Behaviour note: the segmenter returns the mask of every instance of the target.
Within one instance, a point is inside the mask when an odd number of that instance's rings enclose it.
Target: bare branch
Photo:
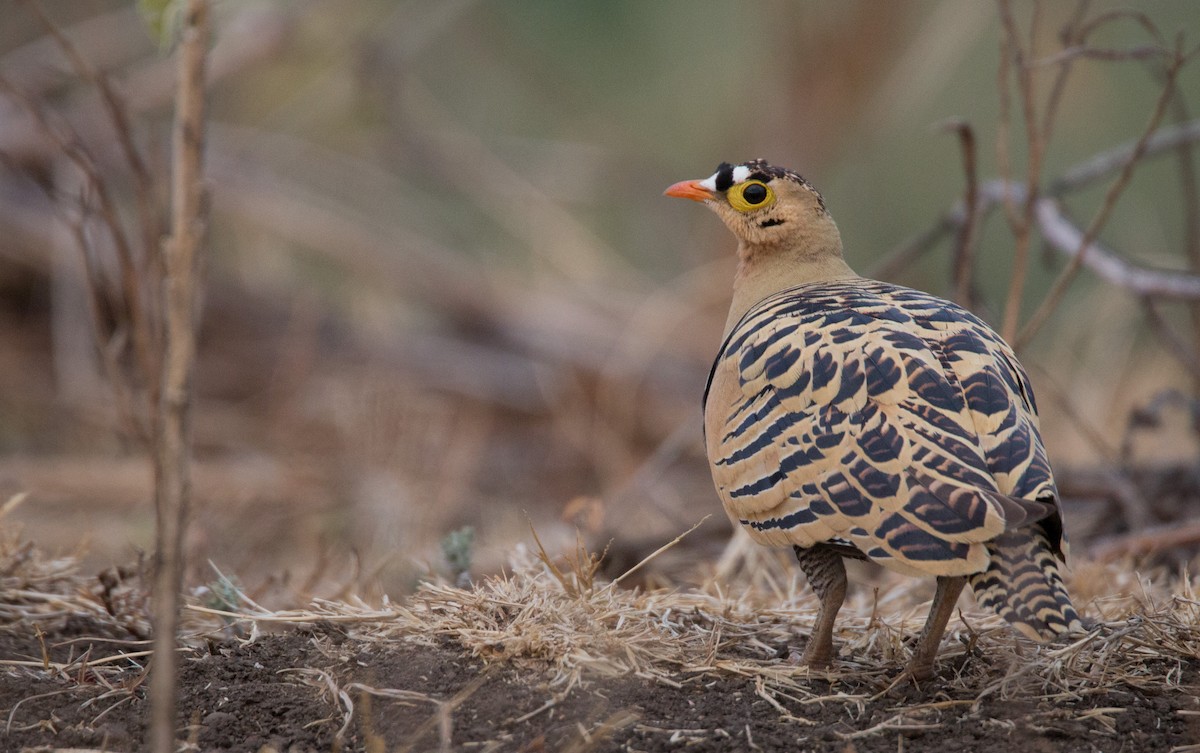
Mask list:
[[[239,3],[223,27],[223,32],[211,51],[207,82],[209,86],[272,58],[288,40],[292,29],[293,8],[272,4]],[[170,106],[174,92],[175,72],[171,60],[156,56],[152,61],[129,68],[121,74],[130,116],[142,115]],[[32,152],[46,154],[53,151],[45,148],[36,128],[24,121],[0,115],[0,151],[17,154]],[[72,123],[83,124],[104,117],[104,106],[97,96],[90,93],[66,101],[62,109],[66,120]],[[92,133],[85,133],[89,146],[97,155],[112,147],[112,139],[105,140]],[[11,79],[17,78],[0,64],[0,68]]]
[[[61,28],[72,41],[78,54],[93,66],[103,70],[113,70],[124,66],[143,55],[150,46],[150,42],[140,22],[137,9],[132,5],[121,5],[109,10],[101,10]],[[74,74],[59,62],[62,51],[56,40],[47,34],[3,52],[0,56],[0,67],[11,80],[18,81],[29,91],[43,95],[68,82]]]
[[[1142,301],[1149,322],[1161,340],[1167,344],[1169,353],[1191,373],[1194,380],[1200,381],[1200,356],[1184,342],[1183,338],[1175,332],[1162,314],[1153,298],[1145,297]]]
[[[1047,99],[1042,121],[1041,138],[1044,144],[1049,142],[1057,113],[1059,104],[1072,68],[1071,60],[1064,60],[1059,65],[1059,70]],[[1076,43],[1081,37],[1081,26],[1090,4],[1089,0],[1079,0],[1074,13],[1069,20],[1060,31],[1059,36],[1062,47],[1068,47]]]
[[[1100,14],[1087,22],[1080,30],[1080,38],[1086,38],[1100,28],[1108,24],[1120,21],[1132,21],[1143,28],[1155,41],[1160,47],[1165,46],[1166,42],[1160,31],[1147,14],[1130,9],[1118,9]]]
[[[83,262],[87,281],[88,304],[95,342],[100,353],[100,360],[116,402],[118,419],[124,423],[127,432],[148,447],[150,442],[150,430],[146,423],[145,414],[138,406],[132,386],[121,369],[119,355],[123,349],[125,338],[118,329],[117,334],[105,332],[103,326],[101,281],[103,277],[90,252],[90,245],[85,236],[84,226],[85,218],[83,204],[81,199],[80,216],[65,218]]]
[[[1009,35],[1001,33],[999,55],[1000,63],[997,67],[997,84],[999,109],[996,128],[997,132],[995,145],[997,166],[1001,178],[1007,186],[1012,180],[1012,171],[1010,147],[1011,117],[1011,88],[1008,61],[1011,55]],[[1004,198],[1004,206],[1006,217],[1011,226],[1015,226],[1017,222],[1015,203],[1010,195]]]
[[[1074,254],[1085,234],[1064,213],[1054,198],[1078,189],[1118,169],[1128,161],[1138,147],[1139,139],[1099,154],[1066,170],[1035,204],[1035,217],[1038,228],[1050,246],[1061,253]],[[1085,254],[1083,264],[1107,282],[1140,297],[1150,296],[1178,300],[1200,300],[1200,277],[1176,271],[1151,269],[1132,264],[1107,247],[1093,243]],[[925,231],[895,248],[878,260],[868,272],[870,276],[891,279],[952,232],[961,233],[968,216],[964,202],[960,201]],[[1160,128],[1147,139],[1141,152],[1141,159],[1173,150],[1200,140],[1200,118],[1182,124]],[[1003,178],[980,183],[977,212],[980,221],[998,205],[1023,203],[1026,197],[1025,186]]]
[[[1010,56],[1001,60],[1001,66],[1011,66],[1016,73],[1017,89],[1020,98],[1028,148],[1026,172],[1025,199],[1019,212],[1012,211],[1012,204],[1006,204],[1009,208],[1008,216],[1014,235],[1015,243],[1012,273],[1003,311],[1001,326],[1001,335],[1011,342],[1017,328],[1019,311],[1027,276],[1029,253],[1033,220],[1033,205],[1038,195],[1045,142],[1042,131],[1038,126],[1034,90],[1033,69],[1028,62],[1029,53],[1022,47],[1009,0],[999,0],[1000,14]],[[1034,16],[1030,31],[1030,40],[1035,35],[1040,6],[1035,5]]]
[[[972,278],[974,250],[979,218],[978,207],[978,186],[976,148],[974,132],[969,123],[962,121],[952,121],[944,126],[944,130],[954,130],[959,138],[966,181],[964,196],[964,220],[959,227],[954,248],[952,264],[955,300],[968,309],[974,308],[974,302]]]
[[[1106,62],[1124,62],[1138,60],[1166,59],[1171,56],[1171,52],[1161,47],[1148,45],[1124,49],[1116,49],[1098,48],[1083,46],[1075,46],[1038,60],[1033,63],[1033,67],[1040,67],[1060,64],[1080,59],[1096,60]]]
[[[158,216],[153,205],[152,178],[144,160],[133,139],[133,130],[128,113],[128,108],[109,83],[107,76],[90,65],[78,51],[74,44],[45,13],[36,0],[21,0],[63,52],[79,78],[93,85],[100,95],[103,108],[111,123],[122,153],[134,178],[135,192],[143,235],[143,248],[154,249],[159,241]]]
[[[1183,142],[1176,147],[1179,168],[1184,220],[1183,234],[1185,255],[1193,272],[1200,272],[1200,184],[1191,143]],[[1186,122],[1188,117],[1188,108],[1182,92],[1176,83],[1174,98],[1175,109],[1181,121]],[[1197,331],[1200,332],[1200,309],[1194,309],[1193,313]]]
[[[132,328],[137,329],[146,312],[139,274],[139,265],[135,262],[134,250],[125,232],[116,203],[100,168],[84,145],[80,134],[62,119],[54,118],[43,110],[33,98],[13,83],[0,76],[0,91],[22,107],[34,122],[36,129],[52,146],[56,153],[63,155],[82,173],[88,190],[98,204],[96,209],[113,242],[120,272],[123,312]],[[138,364],[144,374],[150,374],[155,360],[150,349],[150,338],[134,336],[134,346]]]
[[[1099,154],[1070,168],[1050,184],[1045,194],[1059,196],[1082,187],[1123,167],[1143,140],[1139,138]],[[1164,127],[1154,132],[1145,142],[1142,148],[1142,157],[1154,155],[1175,149],[1183,145],[1200,141],[1200,118],[1176,125]]]
[[[1048,198],[1042,198],[1037,205],[1038,226],[1045,240],[1055,249],[1075,259],[1107,282],[1139,296],[1181,300],[1200,300],[1200,276],[1171,270],[1156,270],[1132,264],[1111,250],[1093,241],[1082,247],[1086,234],[1064,216],[1056,202]]]
[[[1126,160],[1118,177],[1110,185],[1100,209],[1089,224],[1076,253],[1054,283],[1042,302],[1012,343],[1018,349],[1033,337],[1060,303],[1067,289],[1077,274],[1091,245],[1107,221],[1116,203],[1132,176],[1133,170],[1145,152],[1146,144],[1161,122],[1174,90],[1174,83],[1184,61],[1182,57],[1177,57],[1166,73],[1167,82],[1158,98],[1151,116],[1141,136]]]

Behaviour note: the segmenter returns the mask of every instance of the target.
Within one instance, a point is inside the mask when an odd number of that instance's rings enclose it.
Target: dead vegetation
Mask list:
[[[1068,582],[1090,625],[1087,632],[1043,647],[1018,637],[996,617],[964,604],[950,625],[939,660],[938,677],[926,688],[913,687],[903,674],[912,636],[919,630],[929,594],[925,584],[897,577],[853,589],[837,634],[838,659],[829,673],[796,666],[789,656],[812,626],[816,603],[789,563],[769,552],[750,550],[745,567],[730,580],[710,579],[698,586],[632,590],[595,577],[595,555],[555,560],[519,547],[507,571],[465,587],[433,580],[399,603],[317,600],[292,610],[267,610],[237,591],[223,609],[192,599],[185,616],[193,660],[221,645],[249,653],[291,630],[318,637],[322,652],[363,657],[408,647],[461,654],[482,661],[481,673],[450,695],[431,694],[420,685],[382,686],[367,681],[347,664],[307,664],[280,671],[280,681],[306,685],[335,710],[322,724],[353,750],[364,741],[349,730],[369,729],[383,708],[397,704],[422,709],[407,738],[390,738],[402,750],[430,734],[454,750],[457,712],[483,687],[491,668],[513,668],[533,690],[533,701],[512,707],[510,721],[524,724],[578,694],[622,678],[635,678],[667,698],[710,683],[732,683],[763,703],[774,723],[808,736],[830,716],[847,719],[833,739],[866,740],[930,733],[956,734],[954,724],[997,714],[992,704],[1028,704],[1017,722],[1024,728],[1077,728],[1101,743],[1117,734],[1116,720],[1129,710],[1115,698],[1172,697],[1177,721],[1200,714],[1200,607],[1196,579],[1185,572],[1141,575],[1123,564],[1078,564]],[[0,551],[5,635],[34,634],[43,655],[0,659],[8,673],[61,679],[59,705],[84,704],[102,720],[105,710],[137,699],[149,651],[144,642],[125,638],[127,618],[110,613],[101,579],[79,574],[70,558],[44,560],[34,548],[9,537]],[[650,723],[636,703],[588,723],[631,734]],[[721,743],[719,729],[683,725],[692,739]],[[13,698],[6,729],[27,715]],[[181,719],[192,707],[185,687]],[[71,624],[85,633],[64,639]]]
[[[449,747],[473,700],[504,666],[525,672],[538,700],[506,718],[520,729],[552,717],[577,693],[631,677],[667,692],[734,683],[785,729],[836,728],[835,745],[895,745],[896,736],[1011,724],[1082,731],[1104,742],[1124,729],[1123,704],[1166,693],[1178,718],[1195,722],[1198,649],[1195,559],[1200,533],[1197,387],[1200,383],[1200,212],[1193,155],[1200,124],[1190,113],[1195,41],[1161,30],[1147,12],[998,2],[1000,122],[955,121],[966,182],[947,192],[931,225],[862,271],[935,290],[921,264],[949,274],[954,294],[1005,328],[1032,367],[1077,556],[1070,587],[1095,627],[1072,641],[1042,648],[1016,639],[994,618],[963,605],[938,660],[941,689],[911,691],[895,683],[929,595],[925,584],[862,573],[839,623],[836,671],[810,674],[787,660],[810,628],[815,606],[789,558],[729,540],[704,469],[696,404],[726,306],[731,266],[723,251],[654,264],[634,258],[670,234],[696,246],[695,237],[656,208],[623,230],[653,241],[625,251],[579,207],[603,207],[614,192],[621,217],[639,208],[641,185],[677,179],[666,160],[595,154],[563,142],[528,162],[474,126],[420,66],[422,50],[473,12],[468,1],[440,15],[380,7],[360,26],[338,26],[314,5],[228,6],[219,15],[208,84],[219,97],[270,100],[269,116],[242,122],[229,108],[211,124],[207,162],[219,248],[201,323],[195,421],[196,522],[188,546],[186,633],[196,656],[263,649],[282,631],[301,630],[319,645],[312,666],[289,666],[288,682],[329,705],[314,725],[368,750],[379,710],[409,703],[418,721],[387,739],[393,748]],[[150,571],[140,563],[120,568],[133,540],[149,547],[150,483],[136,449],[152,430],[163,323],[145,316],[156,305],[164,149],[172,70],[137,34],[131,8],[63,21],[0,57],[0,230],[6,345],[0,356],[0,411],[15,418],[1,429],[0,491],[13,492],[0,545],[0,618],[21,649],[0,663],[16,676],[61,684],[45,691],[94,711],[80,724],[102,725],[144,695]],[[1070,102],[1090,66],[1135,68],[1145,109],[1138,126],[1095,152],[1056,162],[1054,148],[1072,138]],[[399,646],[481,661],[484,673],[447,692],[389,685],[316,661],[340,641],[377,653]],[[639,717],[633,703],[614,706],[561,749],[592,750],[635,730],[661,741],[763,741],[763,727],[687,726]],[[1179,203],[1180,244],[1154,233],[1122,246],[1122,209],[1149,190],[1152,203]],[[71,548],[92,533],[90,569],[19,538],[16,518]],[[31,730],[52,722],[34,700],[8,706],[8,730],[34,708]],[[305,73],[303,35],[317,35],[329,67]],[[831,31],[820,50],[854,49],[858,29]],[[306,103],[320,101],[362,116],[348,126]],[[996,722],[991,703],[1035,700]],[[279,102],[274,77],[304,79]],[[607,163],[640,165],[637,173],[606,174]],[[448,531],[475,531],[447,546]],[[260,77],[257,90],[230,83]]]

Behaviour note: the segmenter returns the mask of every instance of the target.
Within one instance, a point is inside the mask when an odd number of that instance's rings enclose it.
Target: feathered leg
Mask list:
[[[797,559],[811,586],[821,602],[815,626],[802,658],[803,663],[814,668],[828,667],[833,657],[833,645],[832,634],[837,614],[843,604],[847,587],[846,571],[841,555],[834,550],[819,544],[810,548],[794,547]]]
[[[936,591],[927,621],[919,637],[909,667],[909,672],[914,679],[921,680],[932,677],[934,661],[942,637],[949,618],[952,614],[958,598],[966,582],[966,577],[938,577]]]

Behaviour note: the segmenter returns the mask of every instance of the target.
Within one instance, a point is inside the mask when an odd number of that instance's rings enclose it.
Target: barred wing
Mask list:
[[[715,363],[706,400],[706,440],[716,483],[727,512],[763,543],[807,546],[826,541],[847,541],[872,560],[909,574],[960,575],[986,570],[990,558],[984,543],[1025,522],[1051,514],[1056,503],[1051,474],[1036,428],[1036,412],[1028,382],[1007,345],[976,317],[955,305],[916,291],[867,279],[800,286],[771,296],[749,312],[730,334]]]

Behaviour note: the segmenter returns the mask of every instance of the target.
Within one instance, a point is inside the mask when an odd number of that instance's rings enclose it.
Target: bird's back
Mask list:
[[[1038,430],[1036,405],[1027,377],[1008,345],[977,317],[948,301],[904,287],[858,278],[800,285],[775,293],[751,308],[729,332],[713,366],[705,399],[706,441],[714,478],[727,513],[764,544],[808,546],[829,541],[898,571],[916,575],[970,575],[978,598],[1031,636],[1045,638],[1078,625],[1056,567],[1064,546],[1054,480]]]

